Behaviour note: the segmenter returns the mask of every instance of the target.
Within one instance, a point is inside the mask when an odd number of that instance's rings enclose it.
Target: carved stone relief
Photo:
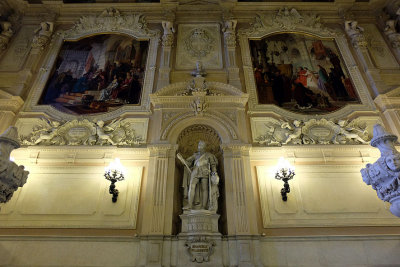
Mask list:
[[[252,130],[259,132],[252,136],[255,142],[261,145],[272,146],[278,146],[290,144],[300,145],[307,144],[368,144],[370,138],[368,133],[366,124],[356,120],[350,121],[344,120],[334,121],[323,119],[313,119],[306,121],[299,120],[287,121],[271,119],[263,121],[264,127],[264,131],[260,134],[262,127],[253,121]]]
[[[21,134],[20,138],[22,145],[26,145],[30,146],[35,145],[101,145],[136,146],[144,142],[143,137],[137,134],[133,126],[128,120],[116,119],[108,123],[105,123],[101,120],[93,122],[86,119],[82,120],[75,120],[63,122],[43,119],[33,127],[32,131],[27,134]]]
[[[190,239],[189,239],[185,244],[191,256],[191,261],[194,262],[200,263],[209,261],[209,257],[212,255],[213,251],[213,247],[216,245],[214,241],[209,239],[205,237],[194,237]]]
[[[176,69],[193,69],[196,65],[196,61],[201,61],[204,67],[208,69],[222,69],[222,63],[220,25],[218,24],[180,24],[178,32],[178,41],[176,61]]]
[[[290,31],[295,30],[313,32],[323,34],[335,35],[339,33],[326,27],[322,24],[319,16],[315,14],[301,14],[294,8],[290,9],[286,7],[278,10],[278,12],[273,14],[257,14],[254,21],[249,25],[252,26],[248,29],[240,31],[240,33],[250,35],[263,35],[265,32],[273,30],[286,31]]]

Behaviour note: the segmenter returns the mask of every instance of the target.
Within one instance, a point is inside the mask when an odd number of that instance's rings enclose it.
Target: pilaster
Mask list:
[[[171,54],[174,43],[174,34],[176,31],[174,27],[174,19],[175,15],[170,12],[167,20],[162,21],[162,25],[164,32],[161,42],[162,46],[162,52],[159,72],[158,89],[160,89],[170,84],[171,61]]]
[[[145,209],[142,223],[143,227],[141,235],[170,235],[172,231],[173,201],[174,185],[174,177],[173,173],[175,168],[175,152],[177,147],[167,144],[159,144],[149,146],[150,153],[149,166],[153,166],[148,171],[147,183],[144,200],[145,205],[142,207]]]
[[[256,216],[254,197],[252,193],[252,184],[249,155],[250,145],[244,144],[231,144],[227,145],[223,145],[224,164],[225,174],[225,191],[228,228],[228,235],[251,235],[257,233]]]
[[[224,17],[222,32],[223,31],[225,50],[226,64],[228,72],[228,80],[229,84],[236,87],[236,88],[241,89],[241,85],[239,73],[239,69],[237,65],[236,58],[236,30],[237,20],[233,19],[232,15],[229,14]]]

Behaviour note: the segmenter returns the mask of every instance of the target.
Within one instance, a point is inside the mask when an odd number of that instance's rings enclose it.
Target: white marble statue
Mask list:
[[[366,165],[366,167],[361,170],[362,177],[364,182],[372,187],[377,192],[377,196],[383,201],[391,203],[390,212],[400,218],[400,189],[399,185],[400,177],[400,153],[396,150],[395,145],[397,140],[397,136],[387,133],[381,125],[378,124],[374,126],[373,137],[371,141],[371,145],[378,148],[381,152],[381,156],[375,163]]]
[[[173,22],[169,21],[162,21],[162,26],[164,31],[164,35],[173,34],[174,34],[176,30],[175,30]]]
[[[174,23],[171,21],[162,21],[163,32],[162,41],[162,45],[165,47],[170,47],[173,45],[174,41],[174,34],[176,31],[176,29],[174,27]]]
[[[353,20],[349,20],[345,21],[345,30],[347,34],[351,37],[362,34],[364,31],[364,29],[360,26],[358,26],[358,22]]]
[[[396,26],[396,21],[392,19],[387,21],[386,20],[386,25],[384,31],[385,34],[388,38],[392,46],[392,47],[397,49],[400,48],[400,32],[399,34],[396,30],[395,24]]]
[[[206,210],[216,212],[218,208],[218,203],[219,191],[218,186],[219,182],[219,178],[217,171],[218,159],[211,153],[205,151],[206,143],[203,141],[199,141],[198,146],[198,151],[185,160],[178,152],[177,158],[185,165],[183,183],[182,185],[184,189],[184,199],[187,199],[187,205],[182,209],[187,210]]]
[[[9,127],[0,137],[0,203],[5,203],[10,200],[13,194],[18,188],[23,186],[26,182],[29,172],[24,170],[24,166],[21,165],[19,166],[14,162],[10,160],[10,154],[14,149],[19,148],[18,135],[16,127]]]

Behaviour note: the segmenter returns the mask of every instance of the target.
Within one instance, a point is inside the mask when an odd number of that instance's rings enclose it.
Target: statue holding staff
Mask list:
[[[184,188],[184,199],[187,199],[188,203],[183,209],[188,210],[198,209],[216,212],[218,208],[218,204],[217,202],[219,194],[218,186],[219,182],[219,178],[217,171],[218,160],[213,154],[205,151],[206,145],[205,141],[199,141],[198,146],[198,151],[185,160],[180,153],[177,154],[178,159],[184,164],[184,174],[182,187]]]

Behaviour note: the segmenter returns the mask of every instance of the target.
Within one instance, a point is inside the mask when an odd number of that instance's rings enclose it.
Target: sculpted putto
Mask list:
[[[374,126],[373,134],[373,138],[371,141],[371,145],[378,148],[381,152],[381,156],[375,163],[366,165],[366,167],[361,170],[362,177],[364,182],[372,187],[377,192],[377,196],[382,200],[391,203],[390,211],[396,216],[400,217],[400,186],[399,188],[400,180],[400,153],[395,148],[395,143],[397,140],[397,136],[387,133],[381,125],[378,124]]]
[[[219,178],[217,171],[218,159],[211,153],[205,151],[206,143],[203,141],[199,141],[198,146],[198,151],[185,160],[180,153],[177,154],[178,159],[185,165],[184,174],[182,187],[184,191],[184,200],[187,200],[188,205],[183,208],[185,210],[207,210],[216,212],[218,208],[218,203],[219,191],[218,186],[219,182]]]

